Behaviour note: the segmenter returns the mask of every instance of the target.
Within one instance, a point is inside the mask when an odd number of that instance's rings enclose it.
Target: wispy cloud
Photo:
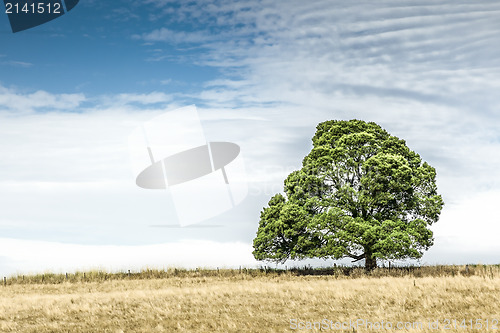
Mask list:
[[[198,28],[191,39],[187,37],[192,30],[158,29],[143,34],[142,38],[150,37],[152,42],[174,42],[184,39],[203,45],[204,49],[197,60],[201,64],[219,68],[225,77],[206,83],[202,92],[191,94],[207,107],[245,109],[267,118],[269,123],[256,126],[253,132],[262,134],[261,145],[267,153],[281,151],[283,157],[298,153],[299,148],[305,152],[312,133],[307,129],[326,119],[346,119],[357,118],[377,122],[394,134],[407,140],[408,144],[437,169],[439,186],[448,203],[463,201],[484,191],[500,188],[499,158],[491,152],[499,151],[500,116],[497,111],[500,107],[498,91],[500,87],[500,4],[487,1],[443,1],[438,3],[423,1],[400,2],[391,0],[374,2],[361,1],[341,2],[324,1],[306,2],[294,0],[285,2],[255,1],[235,4],[229,1],[200,1],[177,8],[192,26],[205,26],[204,31]],[[288,133],[295,133],[297,141],[286,144]],[[169,6],[153,1],[168,15]]]
[[[285,94],[290,90],[336,92],[348,95],[384,95],[413,100],[460,103],[469,101],[471,96],[490,88],[498,87],[498,48],[494,42],[498,40],[500,26],[496,18],[500,7],[496,4],[464,3],[460,5],[413,3],[403,6],[391,1],[379,2],[372,4],[353,2],[349,4],[333,4],[327,0],[308,5],[294,0],[283,7],[280,3],[262,2],[251,2],[246,5],[253,10],[243,10],[243,6],[236,7],[225,1],[218,1],[208,6],[182,6],[179,10],[189,14],[193,21],[206,22],[223,14],[224,19],[202,31],[177,31],[170,28],[161,28],[135,37],[151,41],[201,43],[209,50],[198,59],[201,63],[218,67],[240,69],[231,72],[245,77],[249,85],[242,89],[235,89],[237,94],[258,94],[261,100],[301,103]],[[361,4],[369,10],[359,11]],[[469,90],[463,89],[473,81]]]
[[[106,105],[114,105],[137,104],[146,105],[151,104],[166,103],[172,101],[172,96],[162,92],[150,92],[152,93],[142,94],[127,93],[117,94],[112,96],[108,96],[100,97],[101,101]]]
[[[200,43],[207,42],[214,38],[214,36],[203,32],[178,32],[165,28],[160,28],[152,31],[141,35],[136,35],[138,34],[132,36],[133,39],[141,39],[145,41],[152,42],[158,42],[158,41],[174,43],[176,44],[181,43]]]
[[[140,20],[140,16],[135,13],[133,8],[132,8],[119,7],[114,9],[108,14],[103,17],[106,19],[121,22],[127,22],[131,20]]]
[[[28,62],[16,61],[4,61],[6,62],[2,62],[2,64],[11,66],[18,67],[28,68],[33,66],[33,64]]]
[[[81,105],[86,99],[84,94],[53,94],[42,90],[31,93],[22,93],[0,86],[0,111],[30,112],[36,109],[45,109],[49,108],[51,109],[71,111],[73,109]]]

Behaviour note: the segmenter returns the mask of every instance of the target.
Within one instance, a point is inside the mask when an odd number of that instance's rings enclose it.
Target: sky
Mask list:
[[[439,222],[432,226],[436,243],[419,262],[432,264],[500,263],[500,220],[496,208],[500,199],[500,24],[500,3],[493,1],[271,1],[261,0],[239,1],[213,0],[183,1],[156,0],[112,1],[82,0],[71,12],[40,26],[12,34],[6,14],[0,16],[0,274],[97,268],[113,270],[153,267],[251,267],[263,264],[254,260],[251,253],[261,211],[272,195],[283,190],[283,181],[290,172],[299,168],[303,157],[309,152],[316,124],[323,121],[357,119],[373,121],[404,141],[437,171],[438,190],[445,202]],[[169,111],[195,104],[206,140],[234,142],[241,147],[249,195],[236,207],[196,225],[181,228],[170,190],[145,190],[136,186],[129,150],[128,136],[140,125]],[[202,207],[204,203],[193,201],[193,207]]]

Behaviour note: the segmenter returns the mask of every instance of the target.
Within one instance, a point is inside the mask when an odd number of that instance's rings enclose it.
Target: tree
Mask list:
[[[283,262],[289,259],[320,258],[352,258],[354,262],[364,259],[366,268],[370,270],[377,266],[377,259],[397,259],[420,258],[433,244],[433,233],[428,227],[437,221],[444,203],[437,191],[435,169],[421,159],[419,155],[408,148],[405,141],[391,135],[377,124],[358,120],[342,121],[333,120],[320,123],[312,140],[313,147],[310,153],[303,159],[302,168],[291,173],[284,182],[285,195],[277,194],[271,198],[267,207],[262,210],[253,252],[255,259]]]

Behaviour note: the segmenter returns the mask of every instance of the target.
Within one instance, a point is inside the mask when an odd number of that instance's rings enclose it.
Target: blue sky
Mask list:
[[[218,70],[193,61],[200,53],[200,47],[195,45],[192,49],[178,45],[149,45],[133,35],[153,30],[158,23],[148,18],[157,10],[155,5],[143,2],[139,5],[133,1],[107,2],[80,1],[76,14],[70,12],[58,19],[41,26],[16,34],[9,33],[8,19],[6,15],[2,15],[3,63],[2,70],[9,79],[5,84],[17,86],[27,89],[42,89],[57,93],[74,93],[83,91],[91,95],[106,93],[146,92],[163,88],[166,81],[181,85],[180,91],[199,88],[201,82],[216,78]],[[173,22],[165,26],[176,25],[183,29],[191,29],[192,24],[180,24]],[[161,21],[162,25],[170,21],[177,21],[167,16]],[[158,59],[165,56],[165,62]]]
[[[0,266],[0,272],[77,268],[92,265],[115,268],[122,263],[119,253],[136,253],[136,268],[148,265],[255,265],[250,253],[260,211],[274,193],[281,191],[284,177],[299,166],[309,148],[316,123],[331,119],[361,119],[375,122],[402,139],[437,170],[438,188],[446,203],[440,220],[433,228],[437,243],[422,259],[426,263],[498,262],[498,216],[494,208],[500,198],[500,114],[500,4],[494,1],[263,1],[167,1],[153,0],[101,2],[81,0],[79,5],[62,17],[30,30],[11,34],[6,15],[0,15],[0,169]],[[249,197],[237,208],[205,223],[207,228],[174,229],[175,211],[167,192],[142,191],[134,185],[126,139],[135,127],[163,112],[196,103],[207,139],[236,142],[241,146],[249,184]],[[100,253],[99,260],[88,253]],[[58,257],[64,251],[69,259]]]

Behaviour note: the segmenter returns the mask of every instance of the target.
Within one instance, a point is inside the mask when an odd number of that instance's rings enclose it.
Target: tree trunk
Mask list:
[[[365,269],[369,271],[370,271],[376,268],[377,266],[376,258],[370,253],[368,252],[366,252],[365,257]]]

